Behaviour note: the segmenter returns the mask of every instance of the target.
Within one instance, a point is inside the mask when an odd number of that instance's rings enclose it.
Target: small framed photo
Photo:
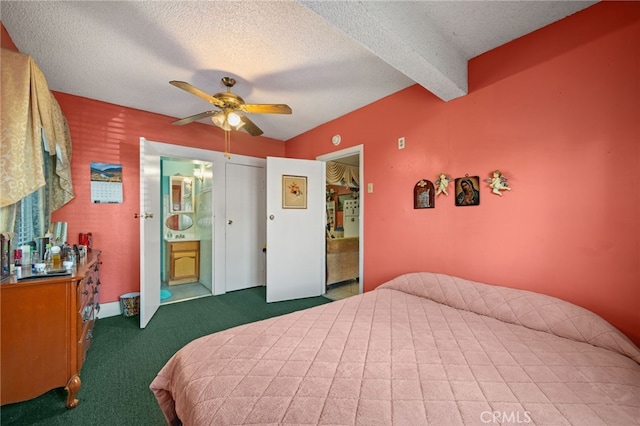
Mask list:
[[[456,195],[455,204],[457,206],[472,206],[480,204],[479,177],[477,176],[471,176],[465,175],[465,177],[457,178],[455,180],[455,191]]]
[[[282,209],[307,209],[307,176],[298,176],[282,175],[282,189],[283,193],[282,200]]]

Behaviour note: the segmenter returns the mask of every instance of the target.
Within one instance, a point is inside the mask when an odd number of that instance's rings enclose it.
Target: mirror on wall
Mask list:
[[[165,224],[169,229],[176,231],[184,231],[189,229],[193,225],[193,221],[192,217],[186,214],[175,214],[167,217]]]
[[[170,176],[170,211],[174,213],[183,212],[193,212],[193,178],[188,176],[181,176],[177,175],[175,176]]]

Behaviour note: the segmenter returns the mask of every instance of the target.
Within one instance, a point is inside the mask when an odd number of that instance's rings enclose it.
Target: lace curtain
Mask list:
[[[29,210],[36,209],[41,220],[33,220],[39,228],[44,228],[49,221],[49,214],[74,198],[70,166],[72,146],[68,124],[57,102],[49,89],[43,74],[31,57],[5,49],[1,49],[1,83],[2,87],[0,124],[2,129],[0,151],[0,232],[12,232],[19,216],[21,199],[29,203]],[[39,229],[36,235],[42,235],[45,229]],[[31,198],[25,199],[31,194]]]
[[[326,178],[327,184],[354,187],[360,187],[359,176],[359,167],[348,165],[336,162],[326,162]]]

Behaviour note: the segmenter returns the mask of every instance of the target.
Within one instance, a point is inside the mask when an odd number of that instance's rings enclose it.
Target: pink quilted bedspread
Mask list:
[[[640,425],[640,350],[624,336],[596,314],[558,299],[530,292],[488,285],[439,274],[415,273],[401,276],[370,292],[344,300],[222,331],[193,341],[175,354],[150,385],[169,424],[200,425],[252,424],[433,425],[469,424],[584,425]]]

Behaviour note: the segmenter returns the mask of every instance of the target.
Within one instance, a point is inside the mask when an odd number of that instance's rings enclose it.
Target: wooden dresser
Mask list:
[[[79,374],[91,342],[93,327],[99,311],[100,279],[100,251],[92,250],[77,266],[76,272],[68,276],[16,281],[14,275],[0,283],[1,348],[0,405],[28,400],[63,386],[67,392],[66,408],[74,408],[79,403],[75,397],[81,385]]]

